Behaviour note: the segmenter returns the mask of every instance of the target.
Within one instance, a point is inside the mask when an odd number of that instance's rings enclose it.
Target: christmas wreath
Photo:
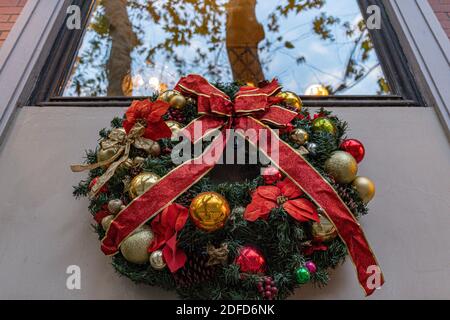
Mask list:
[[[323,109],[312,117],[296,94],[282,90],[276,80],[262,83],[257,87],[233,83],[212,85],[198,75],[190,75],[181,79],[174,89],[142,101],[134,101],[123,117],[113,119],[110,129],[100,130],[100,147],[87,152],[85,164],[70,167],[75,172],[89,170],[89,177],[73,188],[75,197],[90,196],[89,209],[96,222],[94,227],[101,241],[101,250],[112,257],[112,264],[117,271],[134,281],[177,291],[182,298],[195,299],[285,299],[298,287],[310,281],[320,286],[327,284],[329,269],[338,266],[348,254],[354,263],[358,279],[367,296],[377,288],[370,282],[371,270],[377,270],[380,279],[378,286],[383,284],[383,275],[356,219],[367,213],[367,204],[374,196],[375,186],[368,178],[357,176],[358,164],[365,154],[363,143],[345,137],[347,124]],[[262,153],[255,178],[238,181],[216,181],[210,177],[211,170],[225,158],[225,148],[239,144],[229,133],[233,130],[249,145]],[[189,156],[181,164],[174,160],[177,153]],[[263,164],[262,157],[270,162]]]

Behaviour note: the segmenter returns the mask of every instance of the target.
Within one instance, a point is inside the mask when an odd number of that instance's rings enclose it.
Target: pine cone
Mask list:
[[[347,205],[350,210],[354,213],[358,211],[358,207],[357,205],[349,193],[345,186],[337,185],[335,185],[335,188],[339,195],[342,199]]]
[[[207,263],[209,258],[206,253],[195,253],[188,255],[188,259],[184,267],[173,275],[176,282],[179,287],[190,287],[210,280],[214,277],[217,267],[215,266],[208,266]]]

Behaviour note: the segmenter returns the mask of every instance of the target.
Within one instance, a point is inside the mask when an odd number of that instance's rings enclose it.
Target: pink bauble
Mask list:
[[[314,262],[310,261],[306,262],[305,266],[308,270],[311,273],[315,273],[317,270],[317,268]]]

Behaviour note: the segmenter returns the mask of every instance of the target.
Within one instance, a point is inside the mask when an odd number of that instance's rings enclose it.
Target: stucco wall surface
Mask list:
[[[71,196],[72,188],[84,175],[71,173],[68,165],[82,161],[83,149],[95,147],[98,130],[108,125],[113,116],[120,114],[122,110],[117,108],[42,108],[31,107],[20,109],[0,151],[0,299],[160,299],[176,297],[171,293],[144,286],[137,286],[127,279],[118,277],[109,263],[109,259],[100,252],[99,243],[90,226],[92,221],[87,211],[88,200],[78,201]],[[450,298],[450,149],[434,111],[430,108],[352,108],[335,110],[337,114],[350,122],[351,136],[364,141],[368,154],[360,167],[360,174],[372,178],[378,186],[376,199],[370,205],[371,213],[362,219],[362,225],[385,273],[386,285],[370,299],[385,299]],[[355,299],[364,298],[355,276],[352,263],[348,261],[333,273],[329,286],[323,290],[307,287],[298,291],[294,299]],[[77,264],[81,269],[81,290],[70,291],[66,287],[66,267]]]

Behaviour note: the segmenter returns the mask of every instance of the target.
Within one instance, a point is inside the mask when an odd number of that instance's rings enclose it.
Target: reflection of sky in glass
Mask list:
[[[268,30],[269,14],[273,12],[278,4],[286,1],[257,0],[256,17],[264,27],[266,39],[260,44],[260,59],[266,79],[278,78],[286,89],[303,94],[308,86],[319,83],[336,88],[343,80],[346,68],[347,61],[354,46],[354,40],[360,35],[359,31],[348,37],[342,24],[348,21],[352,27],[356,26],[362,17],[356,0],[327,0],[322,8],[307,9],[298,14],[293,11],[286,16],[277,16],[281,28],[276,33]],[[215,45],[213,51],[209,51],[208,37],[198,35],[194,35],[189,46],[174,47],[175,55],[186,63],[183,67],[177,69],[173,56],[168,58],[164,49],[156,51],[151,63],[147,61],[148,51],[164,41],[167,36],[162,22],[156,23],[145,10],[128,7],[128,14],[134,30],[141,41],[141,45],[135,48],[132,53],[131,73],[133,85],[133,95],[148,95],[154,92],[159,80],[171,88],[180,76],[190,73],[202,74],[211,81],[231,82],[232,78],[226,47],[224,41]],[[107,82],[106,66],[111,48],[111,37],[99,37],[96,31],[90,28],[86,33],[75,68],[63,95],[70,96],[81,96],[106,95]],[[349,79],[347,83],[355,86],[338,92],[335,94],[378,94],[380,89],[378,80],[384,76],[373,49],[365,62],[360,60],[361,52],[355,55],[363,74],[360,80]],[[341,23],[330,27],[335,40],[324,40],[312,30],[313,22],[322,12],[339,18]],[[226,14],[224,8],[220,17],[222,26],[219,37],[224,40],[226,31],[225,26]],[[195,61],[198,49],[207,55],[206,61]],[[99,6],[94,15],[94,21],[105,12]],[[264,48],[267,39],[273,43],[270,51]],[[288,40],[296,47],[288,48],[283,44]],[[211,64],[217,72],[207,72]],[[300,63],[295,62],[302,55],[305,60]],[[162,1],[156,1],[156,7],[161,8]],[[218,0],[217,3],[226,4],[226,0]],[[278,36],[284,37],[282,41],[276,42]],[[138,0],[142,5],[148,1]]]

